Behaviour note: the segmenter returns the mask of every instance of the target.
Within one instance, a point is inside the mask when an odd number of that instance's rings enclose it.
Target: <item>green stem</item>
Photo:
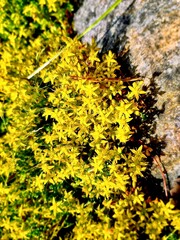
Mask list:
[[[85,31],[78,36],[78,39],[80,39],[87,33],[92,29],[101,21],[109,14],[115,9],[113,8],[115,8],[119,5],[122,0],[116,0],[115,3],[110,6],[99,18],[92,23],[89,27],[85,29]]]

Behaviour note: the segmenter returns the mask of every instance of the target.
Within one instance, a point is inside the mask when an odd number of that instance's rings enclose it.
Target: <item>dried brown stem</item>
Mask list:
[[[168,194],[167,185],[166,178],[164,172],[164,167],[162,167],[162,164],[159,157],[156,155],[153,159],[155,163],[158,167],[160,171],[162,176],[164,189],[165,193],[165,195],[168,199]]]
[[[117,82],[121,81],[126,82],[138,81],[142,79],[138,77],[139,78],[129,78],[131,77],[121,79],[119,78],[109,78],[103,77],[99,78],[91,77],[84,77],[74,76],[70,76],[72,79],[77,80],[86,80],[97,83],[100,82],[107,82],[111,81],[113,82]]]

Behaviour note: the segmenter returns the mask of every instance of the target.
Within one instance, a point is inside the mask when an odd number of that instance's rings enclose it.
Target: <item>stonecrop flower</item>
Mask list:
[[[139,239],[143,237],[147,239],[162,239],[164,233],[169,229],[176,232],[180,231],[179,222],[179,212],[175,211],[171,203],[166,204],[157,199],[148,202],[138,180],[143,177],[147,167],[147,160],[144,152],[144,148],[139,141],[133,142],[133,136],[139,134],[133,124],[134,117],[140,118],[141,114],[138,102],[140,95],[146,93],[142,89],[143,81],[125,83],[120,79],[116,81],[112,81],[116,76],[115,72],[121,68],[111,51],[100,57],[95,41],[90,44],[84,44],[76,38],[72,39],[68,36],[68,20],[64,18],[73,7],[68,0],[10,1],[1,0],[0,5],[1,15],[0,22],[1,54],[0,65],[0,212],[0,239],[53,239],[57,238],[70,239],[97,239],[101,240],[124,239]],[[58,52],[62,49],[61,53],[55,61],[32,78],[26,79],[35,69]]]

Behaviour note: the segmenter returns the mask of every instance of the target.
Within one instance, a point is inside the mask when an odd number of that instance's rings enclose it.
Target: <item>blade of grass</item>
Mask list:
[[[85,31],[78,36],[78,39],[80,39],[87,33],[91,30],[101,21],[115,9],[113,8],[115,8],[119,5],[122,0],[116,0],[102,15],[89,26],[89,27],[85,29]]]
[[[109,14],[120,4],[122,0],[116,0],[100,17],[92,23],[89,27],[84,30],[86,31],[82,31],[84,32],[80,34],[77,38],[79,40],[87,33],[92,29],[101,21]],[[56,55],[51,58],[46,62],[38,68],[31,74],[27,77],[28,80],[35,76],[38,73],[46,67],[55,59],[60,56],[61,52],[62,54],[63,49],[59,51]]]

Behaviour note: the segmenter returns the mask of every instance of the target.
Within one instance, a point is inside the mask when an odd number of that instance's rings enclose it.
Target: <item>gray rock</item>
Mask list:
[[[160,108],[165,104],[165,111],[156,118],[156,133],[159,138],[164,138],[167,145],[164,151],[164,155],[160,158],[167,171],[171,186],[173,182],[180,174],[180,97],[179,93],[180,87],[180,23],[180,0],[124,0],[114,11],[95,28],[84,36],[82,40],[90,43],[92,38],[95,38],[103,52],[110,50],[114,51],[118,55],[125,51],[123,58],[130,72],[143,78],[148,85],[153,78],[163,94],[157,95],[157,107]],[[74,20],[75,29],[81,33],[93,22],[112,4],[112,0],[85,0],[82,6],[76,14]],[[152,172],[155,177],[162,178],[157,168],[153,167]]]

